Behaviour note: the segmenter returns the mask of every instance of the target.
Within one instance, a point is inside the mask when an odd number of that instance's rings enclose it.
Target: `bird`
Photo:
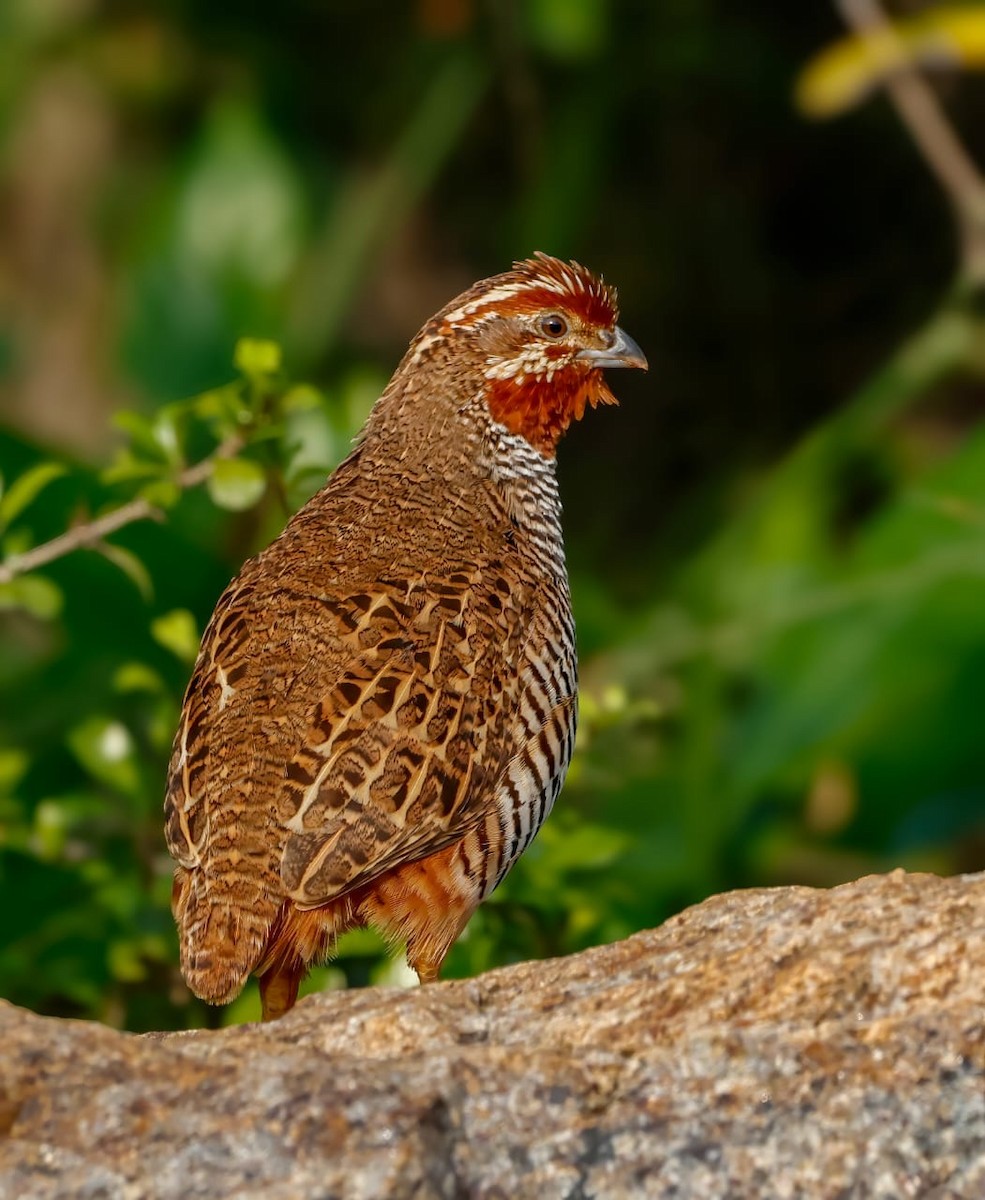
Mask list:
[[[231,1002],[252,973],[258,977],[264,1021],[287,1013],[310,966],[330,956],[342,932],[369,925],[400,946],[422,983],[432,983],[467,922],[527,848],[560,793],[573,748],[578,710],[575,630],[565,563],[556,462],[558,440],[591,407],[617,403],[602,373],[609,368],[648,368],[643,351],[618,325],[617,291],[581,265],[539,253],[465,290],[431,318],[414,338],[345,459],[267,548],[247,563],[221,596],[204,633],[184,700],[167,774],[165,838],[176,863],[172,895],[183,975],[193,993],[214,1005]]]

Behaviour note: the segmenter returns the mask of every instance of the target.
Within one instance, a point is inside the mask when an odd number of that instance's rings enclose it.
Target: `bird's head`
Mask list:
[[[588,406],[617,403],[601,374],[606,367],[647,368],[647,360],[634,340],[619,328],[616,291],[579,264],[537,253],[533,258],[515,263],[511,271],[477,283],[442,310],[422,333],[422,337],[441,341],[461,352],[479,374],[480,391],[494,420],[524,438],[543,454],[553,457],[558,440],[573,420],[580,419]]]

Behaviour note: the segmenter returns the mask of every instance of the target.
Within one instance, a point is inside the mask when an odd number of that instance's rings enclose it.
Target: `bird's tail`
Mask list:
[[[249,877],[229,871],[217,875],[205,864],[194,868],[177,867],[172,894],[172,907],[179,930],[181,971],[190,989],[200,998],[217,1005],[230,1002],[240,993],[248,977],[261,960],[277,910],[277,883],[272,889],[264,888],[265,879]]]

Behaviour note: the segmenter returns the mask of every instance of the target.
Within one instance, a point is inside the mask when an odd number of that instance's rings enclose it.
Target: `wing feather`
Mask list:
[[[206,632],[175,743],[166,802],[168,848],[183,867],[211,878],[247,855],[267,880],[279,869],[281,891],[302,906],[316,906],[369,882],[400,864],[442,849],[480,821],[495,803],[494,782],[511,756],[508,715],[517,704],[515,664],[520,657],[528,599],[519,580],[506,580],[500,562],[448,571],[437,585],[426,579],[375,579],[364,585],[313,595],[279,586],[268,595],[256,596],[248,572],[223,597]],[[506,589],[514,590],[510,605],[502,602]]]
[[[355,636],[364,636],[374,621],[395,624],[349,665],[330,692],[313,707],[305,741],[295,759],[294,807],[283,823],[288,830],[281,872],[287,892],[299,905],[317,905],[367,883],[406,862],[441,850],[482,819],[495,801],[494,780],[509,757],[505,711],[510,709],[514,677],[503,665],[522,630],[515,611],[491,604],[480,572],[453,574],[457,583],[415,606],[413,591],[407,600],[382,599],[369,609]]]

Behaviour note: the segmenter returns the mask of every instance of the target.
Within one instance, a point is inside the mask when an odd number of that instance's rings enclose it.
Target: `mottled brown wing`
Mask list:
[[[257,823],[249,818],[264,813],[254,801],[282,777],[278,743],[291,736],[284,685],[296,672],[297,616],[289,606],[258,593],[254,579],[257,563],[253,560],[220,598],[206,631],[186,694],[173,748],[165,798],[165,835],[170,852],[180,865],[190,871],[210,865],[221,845],[221,831],[228,829],[231,838]]]
[[[482,817],[494,798],[491,784],[510,755],[506,740],[523,636],[524,588],[495,564],[442,573],[441,581],[386,579],[340,594],[309,596],[283,588],[261,599],[252,595],[248,577],[220,603],[204,641],[177,738],[166,807],[169,848],[183,866],[213,874],[229,861],[267,879],[265,895],[282,889],[300,905],[317,905],[367,882],[399,864],[443,848]],[[270,868],[279,862],[282,888],[271,887]]]
[[[283,834],[277,824],[274,800],[283,783],[285,763],[300,734],[300,721],[293,713],[292,690],[309,682],[304,649],[310,615],[265,581],[255,559],[222,595],[207,629],[187,691],[173,749],[165,802],[166,840],[177,863],[171,903],[179,927],[182,971],[195,993],[220,1004],[234,997],[261,956],[284,895],[279,868]]]
[[[441,584],[421,580],[413,587],[391,583],[374,592],[327,602],[348,643],[358,650],[331,687],[310,709],[304,740],[287,769],[281,813],[287,836],[281,873],[287,892],[298,905],[317,905],[373,880],[403,863],[440,850],[482,819],[495,799],[493,784],[510,756],[508,716],[514,706],[523,631],[523,601],[519,583],[494,570],[473,569],[443,575]]]

